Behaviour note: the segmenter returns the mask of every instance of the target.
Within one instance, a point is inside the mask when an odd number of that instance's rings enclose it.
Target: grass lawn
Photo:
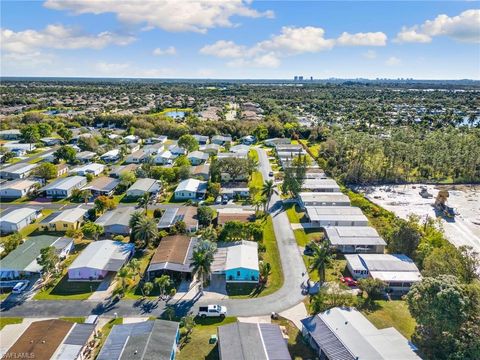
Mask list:
[[[305,245],[312,241],[318,242],[322,240],[324,236],[323,232],[317,229],[297,229],[293,231],[296,238],[297,244],[300,246],[305,247]]]
[[[15,317],[0,317],[0,330],[3,329],[4,326],[12,324],[19,324],[23,322],[23,318]]]
[[[279,289],[282,285],[284,280],[281,262],[271,217],[269,216],[264,224],[263,235],[263,243],[265,246],[266,250],[263,254],[263,261],[270,263],[271,267],[271,271],[266,287],[259,289],[257,287],[250,284],[242,284],[244,285],[237,284],[229,286],[230,294],[229,292],[229,297],[234,298],[245,298],[265,296],[273,293]]]
[[[416,323],[410,314],[406,302],[401,300],[387,301],[383,300],[379,300],[374,302],[376,307],[373,311],[367,310],[362,310],[362,312],[377,328],[381,329],[389,327],[393,327],[408,339],[410,339],[415,329]]]
[[[294,203],[290,203],[292,204],[286,204],[284,207],[286,210],[287,215],[290,222],[291,223],[300,223],[306,220],[304,211],[302,211],[299,205]]]
[[[272,320],[272,323],[278,324],[280,326],[285,328],[287,332],[288,336],[288,349],[291,356],[293,360],[311,359],[315,358],[315,354],[309,345],[305,343],[301,333],[298,329],[292,322],[287,319],[281,317],[277,320]]]
[[[258,154],[256,150],[254,149],[250,149],[249,154],[248,153],[249,158],[250,158],[256,162],[260,161],[259,160]]]
[[[133,258],[138,259],[140,263],[139,275],[137,275],[127,287],[124,297],[127,299],[138,299],[142,297],[141,289],[138,288],[138,284],[143,277],[146,270],[149,264],[150,260],[154,253],[154,249],[148,249],[145,253],[138,251],[136,251]],[[156,288],[155,288],[150,295],[149,298],[153,298],[158,296],[158,292]]]
[[[198,360],[202,359],[214,360],[219,359],[217,344],[210,344],[209,341],[211,335],[216,335],[218,326],[229,324],[237,321],[236,317],[226,317],[223,321],[219,318],[195,319],[197,324],[193,330],[187,342],[183,336],[180,341],[180,350],[176,358],[178,360]]]
[[[5,290],[5,292],[1,292],[0,295],[0,301],[2,301],[6,299],[10,294],[11,292],[9,290]]]

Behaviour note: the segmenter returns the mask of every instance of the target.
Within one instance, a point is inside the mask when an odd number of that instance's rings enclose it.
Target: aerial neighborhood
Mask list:
[[[26,82],[12,80],[0,86],[12,103],[12,93],[37,102],[8,107],[3,103],[0,139],[0,297],[2,302],[0,357],[13,359],[16,354],[35,354],[34,359],[221,359],[225,360],[350,359],[480,359],[478,337],[473,337],[480,321],[478,237],[479,191],[465,182],[479,181],[480,147],[471,147],[461,136],[470,136],[479,145],[478,128],[468,126],[444,129],[438,124],[427,129],[419,125],[413,138],[402,121],[410,115],[436,117],[423,108],[417,91],[398,82],[398,93],[385,86],[299,84],[288,80],[285,84],[189,83],[100,83]],[[386,120],[372,120],[368,127],[357,115],[368,110],[344,98],[353,88],[367,98],[384,91],[393,128]],[[470,154],[466,159],[459,155],[454,170],[444,169],[429,153],[435,139],[425,140],[432,135],[449,137],[449,148],[438,150],[446,160],[447,153]],[[424,92],[429,102],[455,99],[466,114],[468,107],[451,92]],[[410,157],[408,147],[414,142],[418,156]],[[439,347],[457,355],[444,356]],[[476,91],[465,85],[463,91]]]

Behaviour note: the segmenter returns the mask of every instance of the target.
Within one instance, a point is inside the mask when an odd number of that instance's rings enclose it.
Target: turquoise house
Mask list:
[[[216,256],[224,259],[224,265],[213,271],[214,274],[224,274],[227,283],[258,283],[259,279],[258,245],[256,242],[248,241],[242,241],[234,243],[223,248],[219,248]]]

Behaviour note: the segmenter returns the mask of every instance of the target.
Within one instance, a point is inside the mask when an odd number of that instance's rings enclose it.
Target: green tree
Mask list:
[[[68,146],[62,146],[54,152],[54,156],[59,160],[64,160],[68,163],[73,165],[76,161],[76,152],[72,147]]]
[[[165,274],[159,277],[155,278],[154,282],[156,287],[158,288],[159,293],[159,297],[162,298],[165,294],[167,288],[171,286],[172,282],[169,276]]]
[[[382,281],[378,279],[369,278],[365,278],[358,281],[358,286],[360,290],[367,294],[367,299],[370,304],[373,300],[374,300],[382,295],[385,290],[386,286],[386,284]]]
[[[2,255],[4,256],[6,255],[15,249],[21,244],[22,240],[22,236],[18,233],[13,233],[5,238],[2,243],[3,247],[3,250]]]
[[[417,219],[414,217],[410,217],[408,221],[401,220],[397,220],[397,223],[393,230],[388,234],[387,239],[387,247],[390,253],[397,253],[404,254],[410,257],[413,257],[418,246],[421,238],[421,234],[417,226]]]
[[[309,245],[313,252],[309,268],[310,271],[315,271],[318,273],[320,282],[324,284],[325,278],[326,268],[328,268],[332,263],[335,257],[332,250],[326,242],[321,242],[323,243],[318,244],[312,241]]]
[[[189,342],[190,337],[193,330],[196,325],[195,320],[193,315],[190,314],[183,317],[180,322],[180,326],[184,329],[184,340],[185,342]]]
[[[123,296],[124,295],[127,288],[131,283],[132,285],[132,275],[131,270],[127,267],[129,266],[124,266],[118,271],[116,275],[120,282],[120,286],[119,291],[121,296]]]
[[[313,314],[317,314],[328,310],[335,307],[349,307],[355,305],[356,298],[349,293],[345,291],[338,286],[333,286],[329,287],[323,286],[318,293],[310,298],[310,312]]]
[[[144,247],[148,246],[152,241],[156,239],[158,234],[156,222],[152,219],[142,216],[135,225],[133,229],[134,237],[136,241],[140,241]]]
[[[144,211],[145,215],[147,214],[148,210],[148,206],[150,199],[150,194],[146,192],[138,199],[138,206],[144,208]]]
[[[129,220],[129,228],[131,229],[130,240],[132,242],[136,240],[135,238],[135,234],[133,230],[136,226],[139,221],[145,216],[142,212],[138,211],[134,211],[136,212],[133,212]]]
[[[49,180],[57,177],[57,168],[54,164],[45,162],[45,163],[40,164],[34,171],[35,175],[45,180]]]
[[[80,136],[78,140],[78,146],[84,151],[96,151],[99,145],[98,142],[95,137],[91,136]]]
[[[42,268],[42,272],[46,279],[53,273],[56,272],[56,266],[59,261],[59,257],[56,253],[56,249],[52,246],[51,246],[40,249],[40,256],[37,260],[37,262]]]
[[[87,237],[91,238],[94,240],[98,240],[98,238],[103,232],[104,234],[104,229],[102,225],[96,224],[92,222],[86,222],[82,227],[81,229],[83,234]]]
[[[52,126],[51,126],[47,123],[39,123],[37,126],[40,137],[47,137],[51,135],[52,131]]]
[[[260,281],[262,284],[267,284],[269,276],[271,272],[271,267],[270,263],[262,261],[259,263],[259,267]]]
[[[209,226],[214,218],[216,213],[214,209],[208,206],[199,206],[197,210],[197,217],[200,224],[205,226]]]
[[[154,287],[153,283],[149,282],[145,282],[142,287],[142,294],[144,297],[149,295],[152,291]]]
[[[37,125],[28,125],[21,129],[21,135],[24,142],[27,143],[33,144],[39,141],[40,137],[40,136]],[[32,147],[30,147],[30,150],[32,150]]]
[[[184,135],[182,135],[178,140],[178,145],[183,148],[188,152],[190,152],[194,151],[198,149],[199,145],[198,141],[192,135],[188,134]]]
[[[66,142],[68,142],[72,139],[73,135],[72,131],[71,130],[66,128],[67,127],[61,127],[57,130],[57,134]]]
[[[214,258],[214,254],[216,251],[216,245],[208,240],[200,240],[195,246],[193,251],[192,256],[190,267],[192,268],[192,272],[196,275],[202,285],[206,284],[208,280],[211,270],[211,266],[213,262]]]
[[[276,186],[272,180],[266,180],[263,185],[262,188],[261,194],[266,200],[264,211],[267,212],[273,194],[278,194],[277,189],[276,191]]]
[[[106,211],[107,210],[111,210],[115,208],[116,208],[117,204],[116,203],[113,199],[102,195],[97,197],[94,201],[94,205],[97,212],[102,213]]]
[[[211,225],[204,229],[201,235],[201,237],[202,239],[214,242],[216,242],[218,237],[217,232],[213,226]]]
[[[241,240],[245,238],[245,227],[243,223],[239,221],[227,221],[223,226],[221,231],[220,234],[219,239],[222,241],[228,241]]]
[[[131,271],[133,278],[134,281],[139,274],[140,274],[141,266],[140,261],[136,258],[132,258],[128,264],[128,266]]]
[[[125,188],[127,188],[133,184],[137,180],[135,175],[134,172],[128,172],[126,171],[121,173],[119,178],[120,180],[120,185]]]

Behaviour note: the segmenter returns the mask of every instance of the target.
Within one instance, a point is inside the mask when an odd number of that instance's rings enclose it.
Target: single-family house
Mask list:
[[[252,135],[249,135],[242,137],[240,140],[241,143],[245,145],[253,145],[256,141],[256,137]]]
[[[314,179],[304,179],[302,186],[302,190],[306,192],[319,192],[338,193],[340,192],[340,188],[334,179],[322,179],[316,178]]]
[[[215,155],[220,151],[221,147],[220,145],[211,143],[212,144],[207,144],[199,147],[199,150],[203,152],[207,153],[210,155]]]
[[[245,223],[255,220],[255,211],[235,208],[218,208],[217,211],[217,216],[216,221],[217,225],[223,226],[226,222],[235,221],[239,221]]]
[[[118,149],[113,149],[111,150],[106,152],[100,156],[100,159],[106,162],[115,162],[119,160],[120,160],[121,154],[120,150]]]
[[[328,226],[368,226],[368,220],[361,210],[361,208],[348,206],[306,206],[305,208],[307,217],[310,221],[310,227],[317,228]]]
[[[172,154],[176,156],[185,155],[187,150],[177,144],[171,144],[168,148],[168,149]]]
[[[199,145],[206,145],[210,137],[203,135],[194,134],[193,136],[197,141]]]
[[[250,190],[248,184],[245,182],[228,182],[226,183],[222,183],[221,190],[220,192],[222,196],[226,196],[228,199],[243,198],[248,198],[250,195]]]
[[[224,159],[229,158],[240,159],[238,158],[247,159],[248,157],[248,151],[246,152],[237,152],[239,153],[231,152],[222,152],[217,154],[217,159]]]
[[[131,143],[138,143],[140,139],[138,136],[134,135],[129,135],[124,137],[124,142],[128,144]]]
[[[289,144],[291,143],[291,139],[289,138],[272,138],[264,140],[265,147],[266,146],[273,147],[277,145],[284,144]]]
[[[177,200],[196,200],[204,198],[207,190],[207,182],[198,180],[199,179],[194,179],[190,178],[180,182],[174,192],[174,198]]]
[[[63,163],[61,163],[56,165],[57,171],[57,177],[60,177],[66,175],[68,172],[68,168],[67,164]]]
[[[326,192],[328,193],[320,192],[299,192],[298,199],[299,204],[303,209],[307,206],[350,206],[350,202],[349,197],[341,193],[334,193]]]
[[[5,182],[0,185],[0,200],[5,199],[17,199],[26,196],[36,189],[39,185],[38,181],[34,181],[25,179],[20,179],[18,180],[14,180]]]
[[[150,279],[160,276],[166,273],[173,276],[191,279],[192,268],[191,267],[193,249],[197,242],[197,238],[192,237],[185,235],[174,235],[162,238],[153,256],[147,269],[147,278]]]
[[[127,148],[127,152],[131,154],[141,149],[141,144],[139,143],[130,143],[126,144]]]
[[[197,178],[206,181],[208,181],[210,177],[210,165],[208,164],[201,164],[203,165],[191,166],[190,169],[190,173],[193,178]]]
[[[121,174],[125,172],[131,172],[135,173],[136,169],[140,166],[136,164],[129,164],[127,165],[120,165],[114,166],[111,170],[109,175],[112,177],[116,178],[120,178]]]
[[[175,155],[169,150],[165,150],[157,154],[154,158],[154,163],[158,165],[171,165],[177,157],[177,155]]]
[[[135,211],[135,207],[117,207],[117,208],[106,212],[99,217],[95,222],[96,224],[101,225],[104,229],[104,231],[107,236],[113,235],[118,235],[129,236],[131,231],[129,224],[130,219],[132,215]]]
[[[82,176],[69,176],[71,177],[60,178],[47,185],[43,187],[38,191],[45,192],[47,197],[58,198],[67,198],[71,196],[74,189],[79,189],[87,184],[87,178]]]
[[[205,162],[209,159],[209,154],[199,151],[193,151],[187,155],[188,160],[190,161],[191,165],[196,166],[194,165],[199,165]]]
[[[12,165],[4,167],[0,171],[0,178],[3,179],[12,180],[23,179],[29,176],[32,172],[39,164],[17,163]]]
[[[19,231],[28,225],[32,223],[41,216],[41,210],[33,208],[27,207],[19,208],[8,209],[2,212],[0,218],[0,233],[5,234],[13,233]]]
[[[143,147],[144,152],[150,155],[156,155],[160,153],[164,150],[165,147],[163,143],[157,143],[149,145]]]
[[[3,140],[17,140],[21,139],[22,135],[20,130],[18,129],[12,129],[8,130],[4,130],[0,131],[0,139]]]
[[[411,258],[403,254],[346,254],[345,258],[347,262],[347,267],[354,279],[361,279],[369,277],[383,281],[386,285],[386,292],[394,292],[398,294],[403,294],[409,291],[411,286],[421,280],[421,275],[419,270]]]
[[[142,149],[141,149],[134,152],[127,157],[125,161],[127,164],[132,163],[137,164],[145,162],[147,158],[149,158],[151,155],[147,153]]]
[[[384,240],[373,227],[367,226],[324,226],[325,235],[331,246],[343,253],[384,253],[386,243]]]
[[[152,137],[148,138],[145,140],[145,144],[165,143],[168,139],[168,137],[164,135],[162,135],[160,136]]]
[[[77,167],[71,170],[70,173],[80,176],[85,176],[88,174],[92,174],[90,175],[96,176],[100,175],[105,169],[105,165],[97,163],[92,163]]]
[[[97,156],[98,155],[94,152],[88,151],[83,151],[76,154],[76,159],[82,163],[88,163],[94,160]]]
[[[14,153],[16,157],[23,156],[28,152],[36,149],[36,145],[33,143],[22,143],[15,141],[5,143],[1,145],[9,151]]]
[[[228,135],[226,136],[220,135],[216,135],[212,137],[211,142],[212,144],[216,144],[222,146],[223,146],[227,143],[231,143],[232,141],[232,137]]]
[[[68,335],[60,345],[57,350],[52,360],[82,360],[86,359],[85,355],[85,351],[89,346],[90,341],[94,340],[94,335],[96,335],[95,329],[96,325],[95,323],[74,323],[72,328]]]
[[[40,140],[44,145],[49,146],[53,146],[57,145],[61,143],[61,139],[60,138],[48,137],[43,137],[45,138],[41,138]]]
[[[95,197],[103,195],[104,196],[111,196],[114,192],[117,187],[120,183],[121,180],[105,176],[101,176],[92,180],[92,181],[82,188],[85,190],[90,190],[93,196]]]
[[[410,360],[421,360],[415,352],[415,347],[393,327],[378,329],[360,312],[353,308],[344,308],[336,307],[319,314],[301,320],[303,336],[315,351],[320,359],[334,359],[351,360],[362,359],[389,360],[393,359]]]
[[[0,263],[0,278],[6,280],[11,280],[20,278],[22,276],[30,276],[34,274],[40,274],[43,268],[37,261],[41,253],[41,249],[48,247],[54,247],[56,254],[60,259],[64,259],[74,247],[74,243],[73,238],[44,235],[40,235],[36,236],[30,236],[14,250],[4,257]]]
[[[239,144],[230,147],[230,152],[232,152],[238,154],[248,154],[248,153],[250,150],[250,146],[248,146],[243,144]]]
[[[259,279],[258,249],[258,245],[255,241],[242,241],[230,243],[226,243],[219,245],[215,254],[214,255],[214,260],[212,264],[212,276],[220,276],[224,277],[227,283],[258,283]]]
[[[305,179],[326,179],[328,178],[324,171],[322,169],[318,168],[307,167],[305,174]]]
[[[70,209],[62,210],[51,214],[46,217],[40,222],[39,226],[39,230],[46,231],[62,231],[75,230],[80,228],[84,221],[84,217],[88,210],[81,208],[72,208]]]
[[[140,178],[132,185],[127,189],[126,193],[126,197],[135,198],[141,197],[145,194],[153,195],[158,193],[161,189],[161,185],[157,180],[148,178]]]
[[[94,241],[88,245],[73,262],[68,269],[68,279],[82,281],[86,280],[101,281],[109,273],[115,273],[129,260],[133,253],[135,244],[109,240]]]
[[[152,321],[146,321],[135,323],[114,325],[97,357],[97,360],[128,360],[132,359],[145,360],[151,360],[155,359],[164,360],[175,360],[178,342],[180,337],[179,328],[179,323],[171,321],[157,319]]]
[[[218,339],[218,351],[220,360],[291,360],[287,342],[278,324],[237,322],[217,327]]]
[[[182,221],[185,223],[187,232],[193,232],[197,231],[199,226],[197,218],[197,208],[192,206],[184,206],[180,207],[170,207],[166,208],[158,223],[158,229],[168,229],[175,225],[178,221]]]

